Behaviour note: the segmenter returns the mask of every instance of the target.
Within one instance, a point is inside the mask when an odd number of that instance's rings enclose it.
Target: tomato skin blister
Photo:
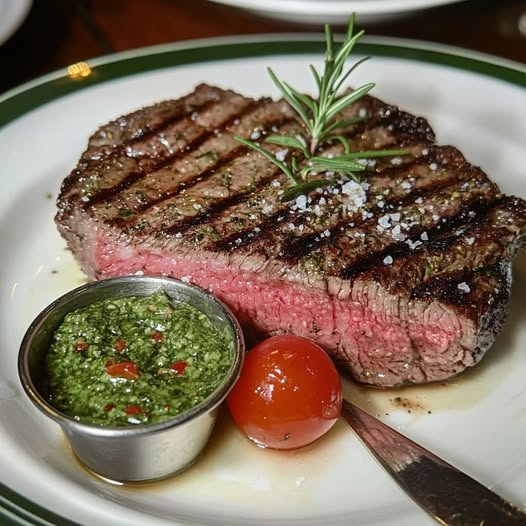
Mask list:
[[[263,341],[247,353],[241,376],[228,397],[227,403],[234,421],[244,434],[259,446],[275,449],[296,449],[312,443],[329,431],[339,418],[342,402],[341,382],[336,367],[327,354],[316,344],[308,339],[291,335],[275,336]]]

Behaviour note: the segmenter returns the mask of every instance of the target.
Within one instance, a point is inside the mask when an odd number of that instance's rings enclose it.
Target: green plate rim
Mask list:
[[[323,38],[318,35],[297,35],[259,35],[243,37],[204,39],[152,47],[101,57],[86,61],[92,69],[92,74],[81,80],[72,80],[64,69],[39,78],[0,95],[0,128],[31,111],[47,103],[88,87],[131,75],[155,70],[205,62],[266,56],[323,53],[325,46]],[[384,37],[365,37],[356,47],[356,53],[366,55],[418,61],[455,68],[489,77],[522,87],[526,87],[526,65],[496,57],[453,47],[431,43]],[[79,526],[79,524],[55,513],[21,495],[0,482],[0,523],[7,526]]]
[[[87,60],[93,72],[87,77],[75,80],[69,77],[66,69],[60,70],[7,92],[0,97],[0,128],[28,112],[51,101],[87,87],[138,73],[202,62],[277,55],[322,53],[326,44],[318,35],[293,35],[264,35],[231,39],[222,38],[190,41],[180,44],[164,45]],[[356,47],[356,53],[366,55],[399,58],[447,66],[480,74],[526,88],[526,67],[522,64],[458,48],[402,39],[365,37]]]
[[[79,526],[80,525],[41,506],[12,490],[4,484],[0,482],[0,525],[5,526]]]

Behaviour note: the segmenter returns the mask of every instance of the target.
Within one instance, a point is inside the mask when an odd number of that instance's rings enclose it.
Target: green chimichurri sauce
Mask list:
[[[56,332],[47,359],[49,401],[54,407],[84,423],[114,426],[160,422],[179,414],[206,399],[221,383],[233,361],[233,341],[217,329],[203,313],[188,304],[173,304],[163,291],[148,297],[132,297],[104,300],[68,314]]]

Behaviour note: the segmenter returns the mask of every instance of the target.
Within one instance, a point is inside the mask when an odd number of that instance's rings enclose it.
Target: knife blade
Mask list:
[[[359,408],[347,400],[343,400],[342,415],[361,440],[381,464],[407,494],[440,524],[447,526],[526,526],[526,513],[502,498],[469,476],[382,422]]]

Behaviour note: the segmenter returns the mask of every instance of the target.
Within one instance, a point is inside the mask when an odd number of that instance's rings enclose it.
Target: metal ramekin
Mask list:
[[[210,293],[202,289],[171,278],[136,276],[127,276],[94,282],[80,287],[60,297],[40,313],[29,327],[21,344],[18,363],[19,374],[24,390],[37,408],[60,425],[76,455],[90,469],[103,477],[117,481],[142,481],[160,479],[181,471],[193,463],[206,444],[216,419],[219,407],[237,380],[242,366],[245,350],[243,336],[237,320],[226,306]],[[122,426],[100,426],[80,423],[56,409],[43,397],[41,387],[44,371],[44,360],[51,343],[53,335],[67,313],[95,302],[109,298],[149,295],[162,288],[173,301],[190,303],[206,315],[218,327],[229,332],[234,343],[234,359],[231,367],[220,386],[203,402],[187,411],[164,422],[153,424]]]

